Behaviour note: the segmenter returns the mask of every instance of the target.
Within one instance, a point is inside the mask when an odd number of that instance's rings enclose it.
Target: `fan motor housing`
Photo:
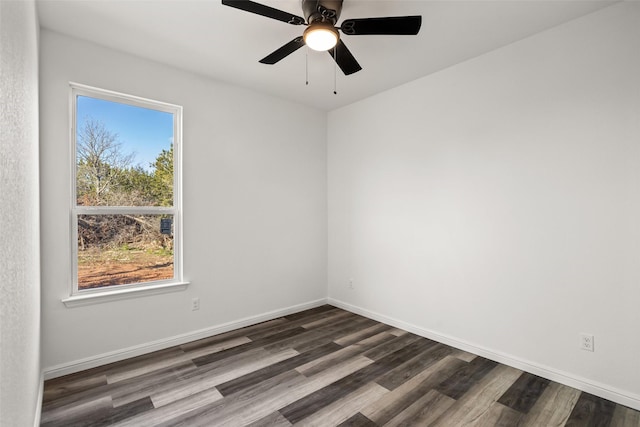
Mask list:
[[[320,21],[321,22],[328,22],[335,26],[339,18],[342,7],[343,0],[301,0],[301,3],[304,16],[308,24]]]

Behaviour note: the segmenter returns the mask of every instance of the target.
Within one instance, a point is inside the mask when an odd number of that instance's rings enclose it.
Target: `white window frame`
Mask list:
[[[182,140],[182,110],[181,106],[75,83],[70,83],[70,121],[71,187],[70,208],[71,282],[70,296],[62,300],[67,307],[90,304],[160,293],[184,290],[189,284],[183,280],[182,257],[182,182],[181,178]],[[173,114],[173,154],[174,158],[173,207],[155,206],[151,207],[93,206],[78,206],[76,193],[77,175],[76,142],[77,130],[77,96],[85,96],[169,113]],[[173,214],[173,225],[174,277],[170,279],[78,290],[78,215],[95,214],[126,214]]]

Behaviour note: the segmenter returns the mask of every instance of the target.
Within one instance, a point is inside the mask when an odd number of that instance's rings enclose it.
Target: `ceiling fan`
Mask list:
[[[341,12],[343,0],[300,0],[305,18],[249,0],[222,0],[222,4],[228,6],[284,22],[294,25],[306,25],[303,35],[295,38],[259,61],[265,64],[275,64],[305,45],[312,49],[320,51],[327,51],[335,61],[345,75],[350,75],[362,69],[357,61],[341,39],[339,31],[346,35],[417,35],[421,26],[421,16],[409,16],[351,19],[346,19],[338,28],[336,24]]]

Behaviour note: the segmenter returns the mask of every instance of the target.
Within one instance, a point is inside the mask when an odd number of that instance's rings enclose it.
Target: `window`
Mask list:
[[[180,161],[182,107],[80,85],[72,84],[71,140],[73,161],[71,216],[71,240],[73,267],[73,286],[71,298],[116,292],[120,294],[139,290],[165,288],[182,283],[181,252],[181,214]]]

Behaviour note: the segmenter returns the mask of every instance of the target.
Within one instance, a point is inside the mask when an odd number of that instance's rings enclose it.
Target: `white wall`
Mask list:
[[[0,222],[2,229],[0,248],[0,426],[33,426],[39,416],[40,398],[40,308],[38,150],[38,24],[33,1],[0,1],[0,133]]]
[[[45,370],[69,366],[78,361],[151,343],[326,298],[327,219],[326,196],[326,115],[317,110],[234,87],[85,42],[43,30],[41,34],[41,81],[42,267],[43,365]],[[191,284],[187,291],[67,309],[60,300],[69,294],[70,278],[69,220],[69,81],[182,105],[184,109],[183,165],[184,209],[184,273]],[[190,300],[200,296],[201,309],[192,313]]]
[[[636,339],[640,322],[640,35],[640,3],[630,2],[613,6],[448,69],[330,113],[328,127],[329,227],[329,300],[409,327],[589,390],[640,409],[640,342]],[[595,334],[595,352],[589,353],[578,348],[580,332]],[[354,278],[354,290],[348,288],[349,279]]]

